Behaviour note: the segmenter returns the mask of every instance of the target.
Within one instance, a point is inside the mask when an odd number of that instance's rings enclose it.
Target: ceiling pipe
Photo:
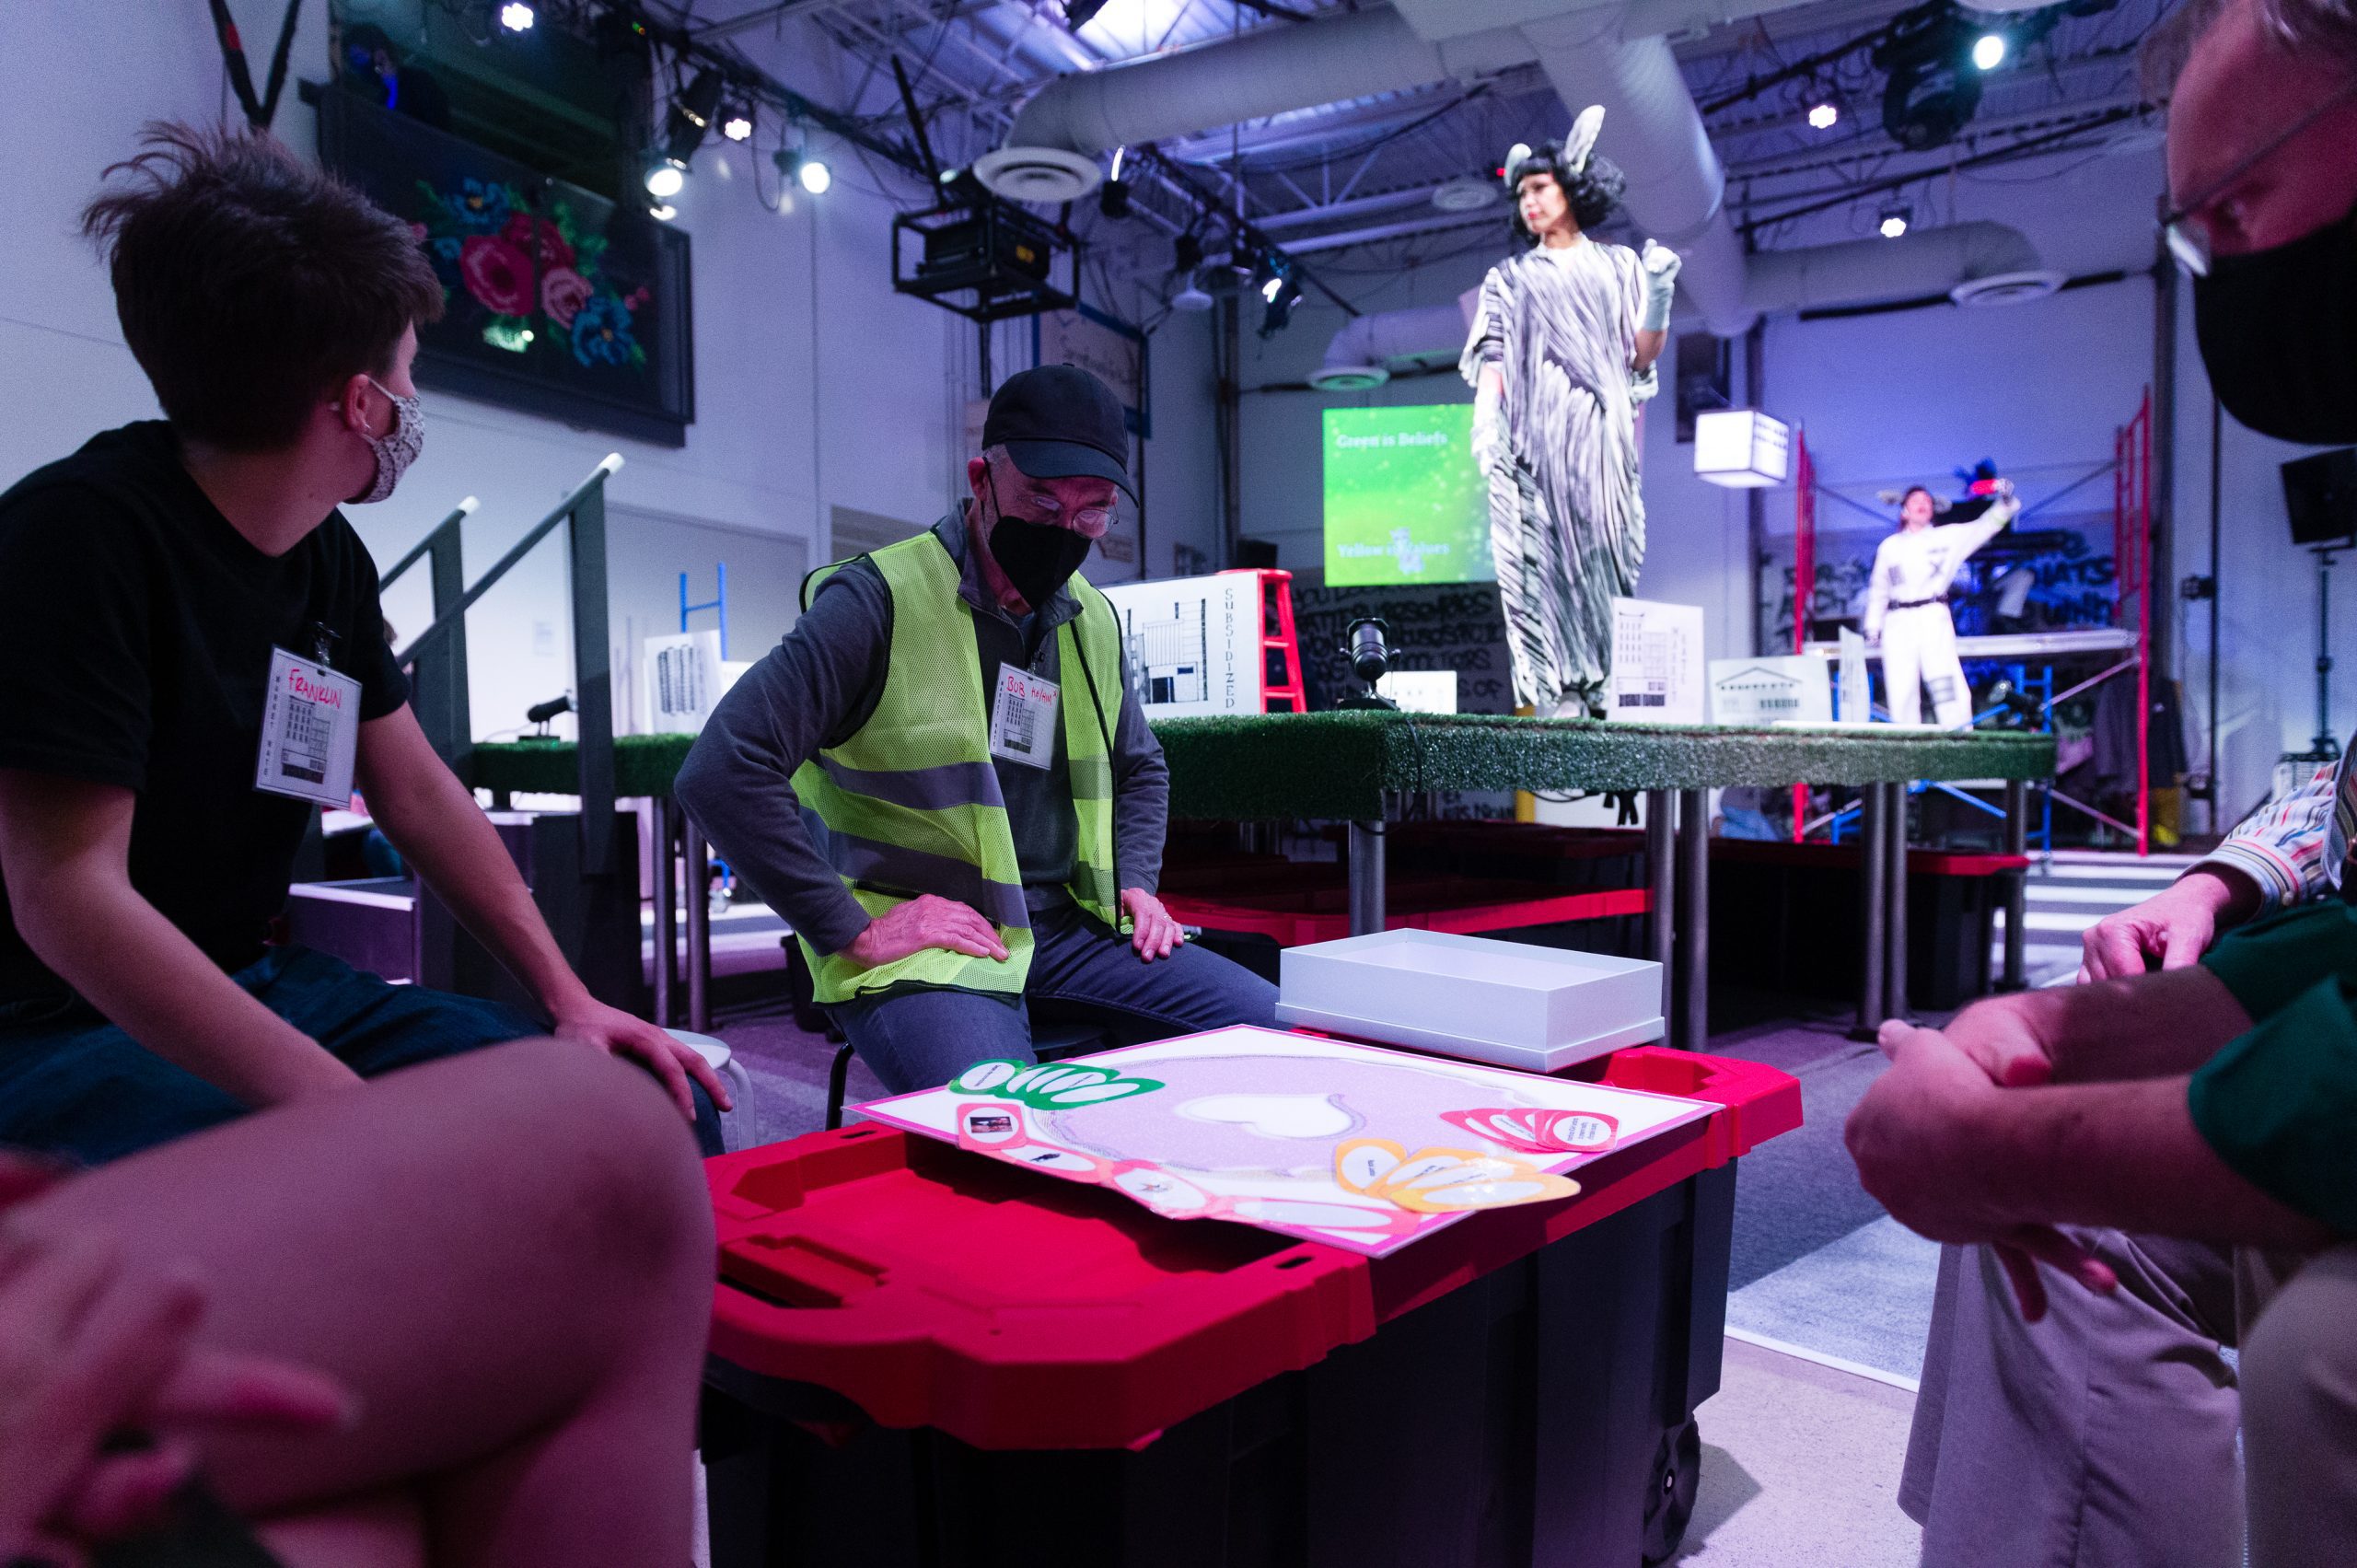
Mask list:
[[[1208,129],[1457,77],[1471,77],[1527,62],[1534,56],[1527,42],[1512,29],[1499,29],[1438,43],[1424,41],[1396,11],[1383,7],[1303,26],[1258,29],[1243,38],[1053,78],[1018,110],[1003,145],[1009,148],[1045,148],[1093,157],[1120,145],[1191,135]]]
[[[1637,230],[1678,251],[1682,258],[1679,288],[1717,336],[1739,336],[1757,318],[1745,304],[1744,250],[1724,208],[1725,178],[1669,44],[1663,37],[1619,39],[1617,15],[1579,13],[1522,25],[1558,95],[1574,110],[1601,104],[1606,114],[1596,150],[1620,167],[1628,179],[1623,205]]]
[[[1456,77],[1460,79],[1538,62],[1570,109],[1603,104],[1607,121],[1600,146],[1629,176],[1625,203],[1635,226],[1681,253],[1681,291],[1714,333],[1732,336],[1748,329],[1743,250],[1724,210],[1724,177],[1666,38],[1621,38],[1618,11],[1578,7],[1575,0],[1522,0],[1515,13],[1556,12],[1504,27],[1428,40],[1393,8],[1369,10],[1054,79],[1019,109],[997,158],[1033,150],[1050,159],[1089,159],[1118,145],[1190,135],[1215,127]]]
[[[1460,354],[1470,329],[1470,303],[1479,294],[1474,289],[1457,301],[1365,315],[1347,322],[1333,337],[1320,367],[1306,377],[1312,389],[1323,391],[1364,390],[1384,384],[1395,371],[1433,363],[1454,363]]]
[[[1794,250],[1758,252],[1749,258],[1747,307],[1759,314],[1885,304],[1946,294],[1961,304],[1982,300],[2010,303],[2051,293],[2062,281],[2060,273],[2048,273],[2034,245],[2018,229],[1991,221],[1972,221],[1937,228],[1911,228],[1898,239],[1872,238]]]
[[[2001,223],[1974,221],[1942,228],[1914,229],[1894,241],[1876,238],[1788,250],[1759,252],[1748,258],[1745,310],[1759,315],[1887,304],[1945,294],[1959,304],[2014,303],[2051,294],[2061,281],[2061,274],[2044,271],[2038,250],[2021,232]],[[1351,320],[1334,335],[1319,368],[1306,378],[1313,389],[1327,391],[1362,390],[1381,385],[1394,374],[1457,361],[1464,346],[1477,290],[1453,303],[1372,314]]]

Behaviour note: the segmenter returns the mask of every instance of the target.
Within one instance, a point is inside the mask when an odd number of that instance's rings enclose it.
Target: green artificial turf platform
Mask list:
[[[1614,791],[1914,781],[2046,779],[2054,772],[2056,749],[2051,735],[2013,731],[1945,732],[1832,726],[1757,728],[1353,711],[1161,720],[1153,725],[1169,762],[1173,817],[1209,820],[1376,819],[1383,815],[1385,793],[1444,790]],[[470,755],[470,782],[480,788],[570,795],[577,788],[575,749],[568,741],[479,744]],[[616,738],[617,796],[667,795],[694,738],[668,735]]]
[[[1930,780],[2043,779],[2055,771],[2055,743],[2051,736],[2019,732],[1960,733],[1829,726],[1753,728],[1356,711],[1165,720],[1154,725],[1169,763],[1173,817],[1213,820],[1380,818],[1385,791],[1463,790],[1614,791]]]

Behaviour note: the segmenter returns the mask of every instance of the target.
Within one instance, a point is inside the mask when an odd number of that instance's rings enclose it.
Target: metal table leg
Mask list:
[[[677,923],[675,865],[676,826],[680,813],[668,796],[657,796],[652,799],[652,889],[654,924],[652,992],[654,1023],[668,1028],[675,1017]]]
[[[680,826],[685,851],[686,875],[683,894],[686,908],[688,1029],[702,1034],[710,1030],[709,995],[711,969],[709,847],[698,830],[682,813]]]
[[[1908,992],[1909,949],[1907,877],[1908,831],[1908,784],[1902,781],[1883,785],[1887,793],[1886,847],[1888,865],[1886,897],[1886,953],[1884,970],[1884,1010],[1888,1017],[1905,1019],[1909,1013]]]
[[[1678,834],[1679,890],[1678,895],[1677,918],[1681,1006],[1672,1042],[1684,1049],[1700,1051],[1708,1046],[1708,870],[1710,814],[1707,790],[1680,791]]]
[[[1858,1013],[1852,1038],[1865,1040],[1875,1040],[1884,1016],[1884,973],[1887,882],[1885,848],[1887,812],[1885,788],[1877,782],[1862,787],[1860,831],[1864,935]]]
[[[1643,809],[1650,911],[1647,931],[1648,957],[1662,968],[1662,1011],[1666,1032],[1676,1016],[1676,986],[1673,970],[1676,869],[1673,847],[1674,793],[1664,788],[1645,791]]]
[[[2026,988],[2026,870],[2017,869],[2005,874],[2005,928],[2003,968],[1999,986],[2001,991],[2016,992]],[[2023,780],[2012,780],[2005,783],[2004,798],[2006,818],[2005,839],[2006,854],[2018,856],[2026,854],[2027,836],[2027,786]]]
[[[1385,823],[1375,821],[1352,821],[1348,830],[1347,854],[1348,894],[1351,935],[1355,935],[1379,933],[1385,929],[1386,917],[1385,861]]]

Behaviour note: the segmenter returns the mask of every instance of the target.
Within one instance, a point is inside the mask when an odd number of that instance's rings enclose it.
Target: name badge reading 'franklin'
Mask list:
[[[349,805],[355,762],[361,690],[358,680],[282,649],[273,647],[255,783],[258,789],[338,807]]]
[[[1058,682],[1009,665],[1001,665],[990,729],[991,756],[1046,770],[1052,764],[1060,690]]]

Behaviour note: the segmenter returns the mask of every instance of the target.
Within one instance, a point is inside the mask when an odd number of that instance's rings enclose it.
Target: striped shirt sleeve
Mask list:
[[[2303,788],[2264,807],[2237,827],[2212,853],[2190,870],[2224,866],[2242,872],[2257,885],[2262,897],[2262,913],[2294,907],[2324,893],[2328,884],[2326,850],[2335,801],[2339,764],[2325,764]]]

